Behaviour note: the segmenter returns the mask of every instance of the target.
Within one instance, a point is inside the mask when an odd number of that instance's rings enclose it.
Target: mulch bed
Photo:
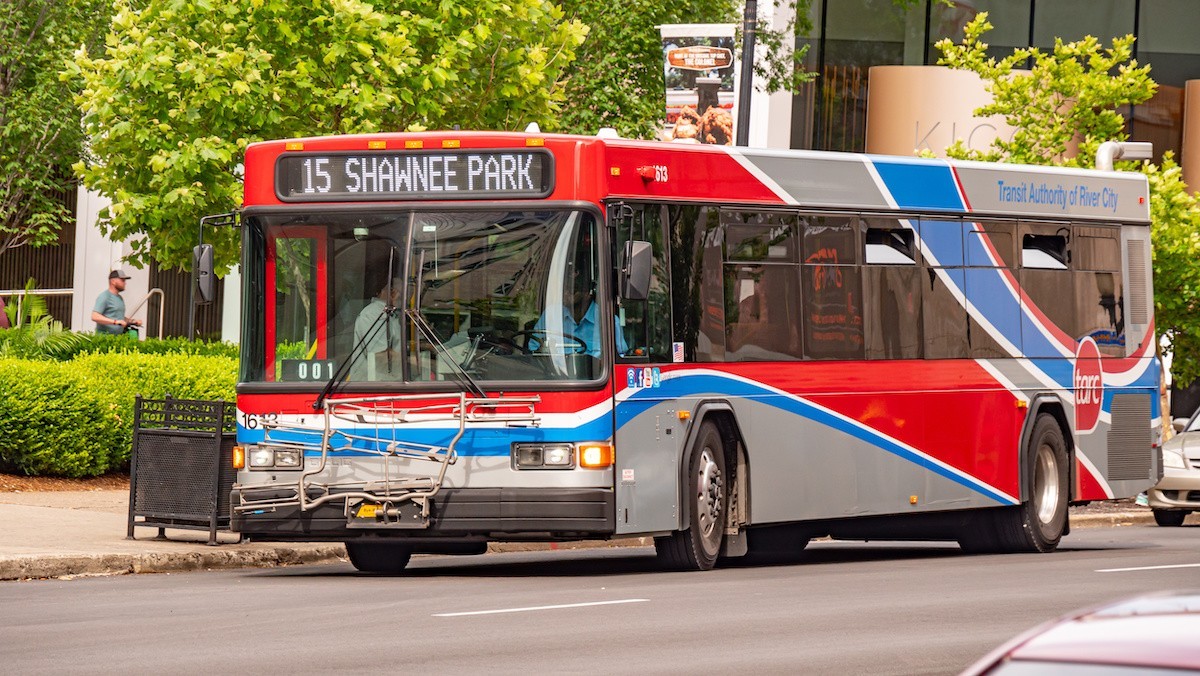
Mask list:
[[[125,474],[113,474],[97,477],[76,479],[56,477],[38,477],[6,474],[0,473],[0,492],[31,492],[129,490],[129,476]]]

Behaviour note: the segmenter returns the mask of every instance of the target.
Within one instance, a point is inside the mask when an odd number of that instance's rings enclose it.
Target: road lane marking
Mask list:
[[[524,612],[561,609],[610,605],[646,602],[650,600],[637,598],[619,600],[553,605],[488,610],[433,614],[432,617],[453,617]]]
[[[1200,567],[1200,563],[1195,563],[1191,564],[1182,564],[1138,567],[1103,569],[1099,569],[1095,571],[1099,573],[1116,572],[1122,572],[1171,569]]]

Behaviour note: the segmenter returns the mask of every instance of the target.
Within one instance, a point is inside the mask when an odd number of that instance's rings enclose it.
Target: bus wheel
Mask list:
[[[671,568],[686,570],[708,570],[713,568],[720,552],[728,507],[725,488],[726,475],[724,446],[718,429],[710,420],[701,425],[691,456],[685,499],[690,500],[690,516],[688,528],[654,540],[659,561]]]
[[[1021,506],[1004,510],[996,514],[996,530],[1001,550],[1011,552],[1049,552],[1056,549],[1067,525],[1068,480],[1068,466],[1066,444],[1061,429],[1052,415],[1044,414],[1038,416],[1031,436],[1025,464],[1027,485],[1031,489],[1028,498]]]
[[[399,573],[403,571],[411,558],[412,551],[411,547],[405,544],[388,542],[352,541],[344,543],[350,561],[356,569],[363,572],[378,573]]]

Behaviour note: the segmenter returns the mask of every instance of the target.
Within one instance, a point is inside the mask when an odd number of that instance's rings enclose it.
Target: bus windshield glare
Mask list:
[[[340,369],[346,383],[455,381],[461,372],[478,382],[597,380],[604,347],[595,297],[599,268],[594,216],[580,211],[356,211],[261,216],[254,221],[266,237],[265,296],[275,300],[264,309],[266,348],[263,370],[244,374],[261,381],[324,383]],[[419,312],[421,326],[408,312]]]

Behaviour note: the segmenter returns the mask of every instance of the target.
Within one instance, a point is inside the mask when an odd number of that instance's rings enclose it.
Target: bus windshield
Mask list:
[[[595,217],[581,211],[378,211],[374,210],[264,216],[255,219],[266,239],[264,248],[267,305],[263,312],[266,347],[262,372],[244,371],[245,379],[284,382],[324,382],[340,369],[348,383],[454,381],[463,373],[476,382],[591,380],[598,378],[604,348],[595,298],[599,269]]]

